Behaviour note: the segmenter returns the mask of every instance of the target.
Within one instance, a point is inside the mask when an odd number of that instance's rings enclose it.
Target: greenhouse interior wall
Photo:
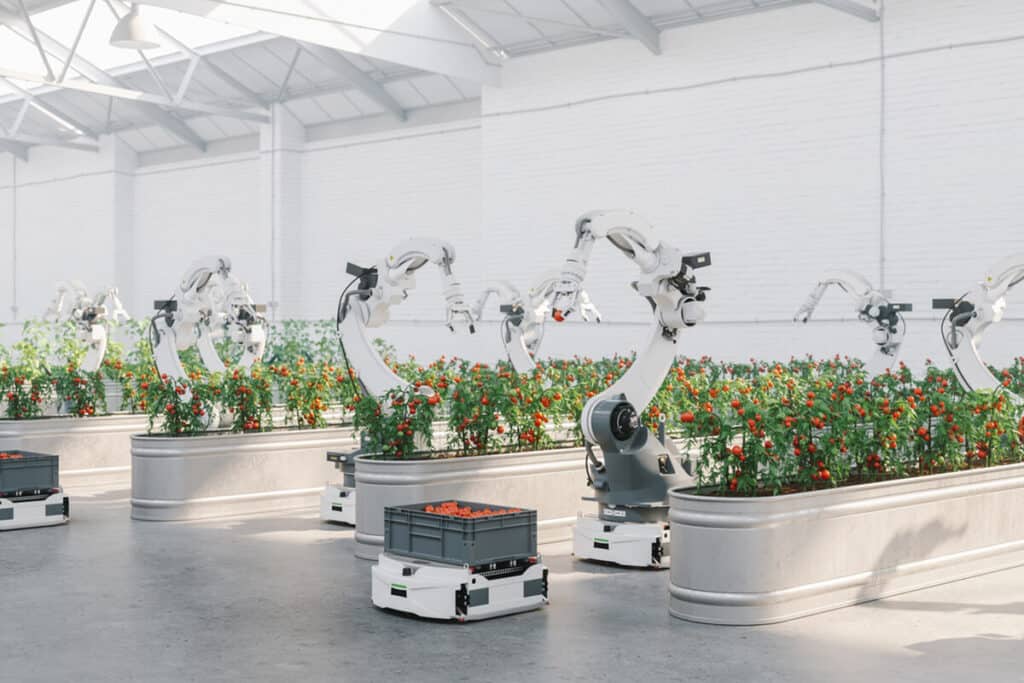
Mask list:
[[[645,214],[663,237],[686,251],[711,251],[714,265],[700,276],[711,289],[707,323],[682,336],[680,354],[733,359],[867,354],[872,346],[845,298],[833,292],[807,327],[792,323],[793,313],[826,269],[847,268],[861,271],[914,307],[903,355],[912,366],[944,356],[931,298],[957,296],[1019,242],[1024,199],[1017,180],[1024,172],[1024,117],[1024,38],[1011,28],[1024,24],[1024,2],[987,0],[984,13],[959,0],[908,0],[892,4],[883,23],[862,22],[813,4],[666,31],[657,58],[635,41],[609,41],[511,60],[503,69],[501,88],[485,87],[479,103],[412,111],[406,124],[377,120],[300,129],[280,119],[257,136],[215,143],[205,156],[182,149],[136,154],[115,137],[105,137],[98,153],[33,149],[31,164],[7,155],[0,166],[0,243],[11,246],[0,280],[0,317],[11,329],[46,310],[55,282],[73,273],[92,288],[118,284],[131,313],[140,317],[172,292],[189,263],[199,255],[224,254],[275,318],[331,319],[349,261],[370,265],[406,236],[440,236],[456,245],[456,272],[471,295],[492,279],[507,279],[525,289],[532,279],[558,266],[572,242],[574,218],[589,209],[623,207]],[[605,320],[581,334],[578,321],[549,328],[543,352],[555,355],[629,353],[645,341],[649,307],[628,287],[638,272],[620,253],[597,249],[586,285]],[[445,352],[492,362],[501,355],[493,310],[476,337],[453,337],[441,324],[440,277],[426,269],[418,275],[418,288],[380,334],[401,351],[429,359]],[[1011,306],[1007,319],[986,337],[986,361],[1007,363],[1024,320]]]

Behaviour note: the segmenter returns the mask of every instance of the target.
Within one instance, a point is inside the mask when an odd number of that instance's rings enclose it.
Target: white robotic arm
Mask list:
[[[1002,320],[1006,307],[1006,295],[1010,289],[1024,281],[1024,253],[1019,253],[1005,259],[990,270],[983,279],[958,299],[933,299],[933,308],[948,309],[941,323],[941,333],[954,370],[962,386],[967,390],[989,389],[999,391],[1005,389],[981,358],[979,350],[983,334],[993,324]],[[1024,404],[1024,398],[1008,393],[1017,404]]]
[[[572,314],[579,305],[581,284],[594,243],[604,237],[639,266],[646,278],[632,287],[648,301],[653,311],[654,319],[648,343],[635,362],[616,382],[589,400],[582,410],[581,427],[585,438],[586,472],[598,506],[598,517],[581,517],[574,532],[573,551],[576,557],[610,561],[629,566],[662,566],[669,546],[667,493],[672,487],[690,484],[689,463],[680,457],[672,439],[654,438],[640,419],[676,360],[678,331],[702,321],[707,288],[696,285],[695,269],[711,265],[710,253],[687,255],[657,239],[647,221],[629,211],[597,211],[583,215],[576,224],[576,243],[556,286],[552,315],[556,320]],[[598,460],[593,446],[599,446],[603,459]]]
[[[59,322],[70,319],[72,310],[80,305],[82,301],[90,299],[87,290],[82,282],[76,280],[72,281],[61,281],[56,284],[56,293],[54,299],[44,315],[44,319],[55,322]],[[70,308],[67,307],[70,302]]]
[[[364,391],[371,396],[381,396],[393,389],[406,387],[408,383],[395,374],[375,349],[367,329],[381,326],[388,321],[391,307],[400,303],[408,296],[408,290],[415,287],[415,272],[428,263],[438,266],[442,273],[443,293],[446,304],[446,324],[452,332],[464,327],[471,333],[475,332],[473,314],[466,302],[461,285],[454,277],[451,266],[455,259],[454,248],[447,242],[428,239],[410,239],[400,244],[374,267],[364,268],[348,263],[347,272],[356,278],[352,284],[359,283],[356,289],[343,291],[338,305],[337,324],[345,355],[350,368],[355,369]]]
[[[562,322],[566,319],[564,312],[560,309],[554,309],[554,300],[560,284],[565,276],[561,270],[548,272],[529,292],[530,305],[538,324],[543,324],[549,314],[558,322]],[[579,287],[576,303],[581,318],[586,322],[593,321],[600,324],[602,317],[600,311],[593,303],[587,291]],[[583,264],[584,272],[587,264]]]
[[[625,421],[617,426],[635,431],[639,426],[639,416],[652,400],[675,359],[677,334],[681,328],[694,326],[704,318],[703,305],[707,288],[697,286],[694,270],[711,264],[709,253],[687,255],[659,240],[648,222],[630,210],[590,211],[576,221],[576,245],[564,265],[554,291],[552,316],[557,320],[566,318],[580,306],[581,286],[595,241],[605,238],[637,264],[647,277],[645,281],[633,283],[633,288],[651,304],[655,319],[646,348],[627,372],[608,388],[590,399],[583,409],[581,427],[588,442],[598,443],[607,438],[607,429],[617,430],[616,421]]]
[[[843,270],[830,273],[820,281],[794,316],[795,321],[804,323],[808,321],[829,287],[835,285],[852,297],[855,302],[855,310],[860,320],[872,325],[872,338],[876,351],[866,365],[866,370],[870,376],[883,374],[897,364],[900,350],[906,331],[906,325],[901,313],[912,310],[911,304],[901,303],[891,303],[888,294],[874,288],[868,280],[858,273]]]
[[[179,353],[192,346],[196,346],[205,367],[211,372],[223,372],[225,366],[216,349],[215,340],[226,331],[230,339],[241,346],[242,354],[238,362],[239,367],[248,367],[263,357],[266,341],[266,330],[261,308],[254,304],[245,285],[232,274],[230,261],[226,258],[218,257],[197,262],[188,270],[172,299],[156,302],[157,313],[152,319],[151,342],[157,366],[161,373],[176,378],[186,378]]]
[[[551,309],[554,287],[559,281],[560,273],[555,272],[545,276],[537,285],[529,290],[529,302],[525,301],[516,287],[505,281],[494,282],[485,289],[474,308],[474,315],[477,320],[481,319],[485,304],[492,294],[497,297],[500,311],[506,315],[501,323],[501,337],[509,360],[516,372],[520,374],[532,373],[536,368],[534,357],[538,351],[544,334],[544,325]],[[579,305],[581,316],[585,321],[601,322],[601,312],[594,306],[586,292],[582,288],[579,292]]]
[[[55,322],[71,321],[75,324],[79,340],[86,346],[86,353],[81,364],[81,369],[87,372],[95,372],[101,367],[107,348],[109,331],[108,327],[109,321],[120,322],[130,319],[118,296],[118,290],[112,287],[95,298],[90,297],[84,285],[80,281],[58,282],[56,297],[44,317]]]
[[[492,294],[497,298],[500,311],[504,316],[500,324],[501,337],[509,361],[516,372],[521,374],[533,372],[535,366],[532,354],[536,352],[542,333],[542,327],[527,322],[527,317],[533,318],[532,311],[529,311],[518,289],[508,281],[497,281],[488,285],[481,294],[473,309],[473,315],[476,320],[481,321],[485,305]]]
[[[119,290],[115,287],[109,287],[107,291],[100,295],[97,300],[97,305],[104,306],[107,311],[107,319],[111,320],[116,323],[126,322],[132,318],[124,307],[122,302],[119,297]]]

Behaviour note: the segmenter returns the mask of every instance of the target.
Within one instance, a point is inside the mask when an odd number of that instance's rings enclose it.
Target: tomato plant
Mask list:
[[[105,389],[101,372],[85,372],[74,363],[70,362],[65,365],[51,369],[51,383],[59,401],[63,402],[63,409],[73,416],[84,417],[97,415],[97,411],[101,414],[106,413]]]
[[[257,364],[247,369],[242,368],[230,369],[226,372],[221,386],[213,389],[214,396],[220,397],[220,405],[226,406],[232,420],[232,431],[237,432],[257,431],[272,428],[272,409],[271,384],[267,376],[267,372],[261,365]]]
[[[950,373],[928,365],[925,376],[917,380],[905,366],[870,380],[859,361],[835,358],[825,361],[802,360],[784,364],[756,363],[715,370],[683,363],[675,368],[674,383],[682,386],[678,424],[693,447],[698,448],[697,482],[702,491],[724,495],[767,495],[982,466],[995,462],[1018,462],[1024,457],[1019,416],[1005,393],[963,392]],[[717,381],[703,381],[710,376],[724,378]]]
[[[326,416],[332,394],[336,387],[343,383],[338,381],[337,369],[329,364],[308,362],[300,356],[292,366],[284,365],[270,366],[270,370],[274,377],[280,394],[284,397],[284,405],[286,413],[286,423],[293,423],[300,427],[321,428],[328,426]]]
[[[0,397],[3,401],[6,417],[13,419],[23,419],[41,416],[45,411],[54,390],[49,368],[49,357],[55,353],[54,326],[30,321],[23,326],[22,338],[12,345],[0,370]]]
[[[425,395],[416,386],[410,386],[392,390],[380,398],[368,397],[357,397],[354,410],[353,425],[362,438],[364,451],[388,457],[399,458],[408,457],[423,451],[429,451],[433,444],[433,425],[440,398],[437,394]]]
[[[219,382],[216,378],[206,378],[197,372],[192,372],[188,379],[174,379],[164,375],[146,384],[144,399],[146,402],[149,419],[149,431],[153,432],[156,425],[160,425],[158,431],[165,434],[192,435],[208,430],[215,407]]]

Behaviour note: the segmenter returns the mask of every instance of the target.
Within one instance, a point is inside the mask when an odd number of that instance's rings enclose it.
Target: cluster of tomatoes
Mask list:
[[[493,509],[488,507],[478,510],[474,510],[467,505],[463,506],[456,501],[448,501],[435,505],[426,505],[424,511],[428,513],[446,516],[450,516],[470,519],[505,515],[517,513],[523,511],[519,508],[503,508]]]

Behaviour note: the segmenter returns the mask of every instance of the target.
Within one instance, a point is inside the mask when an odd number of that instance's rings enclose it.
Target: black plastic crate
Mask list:
[[[385,552],[449,564],[478,566],[536,556],[537,538],[537,514],[535,510],[520,509],[520,511],[479,518],[467,518],[425,512],[427,506],[439,506],[448,500],[385,508]],[[454,500],[461,507],[468,507],[473,510],[507,510],[511,507]]]
[[[7,497],[14,497],[44,493],[59,487],[59,456],[16,450],[0,451],[0,455],[6,454],[21,457],[9,458],[0,458],[0,492]]]

